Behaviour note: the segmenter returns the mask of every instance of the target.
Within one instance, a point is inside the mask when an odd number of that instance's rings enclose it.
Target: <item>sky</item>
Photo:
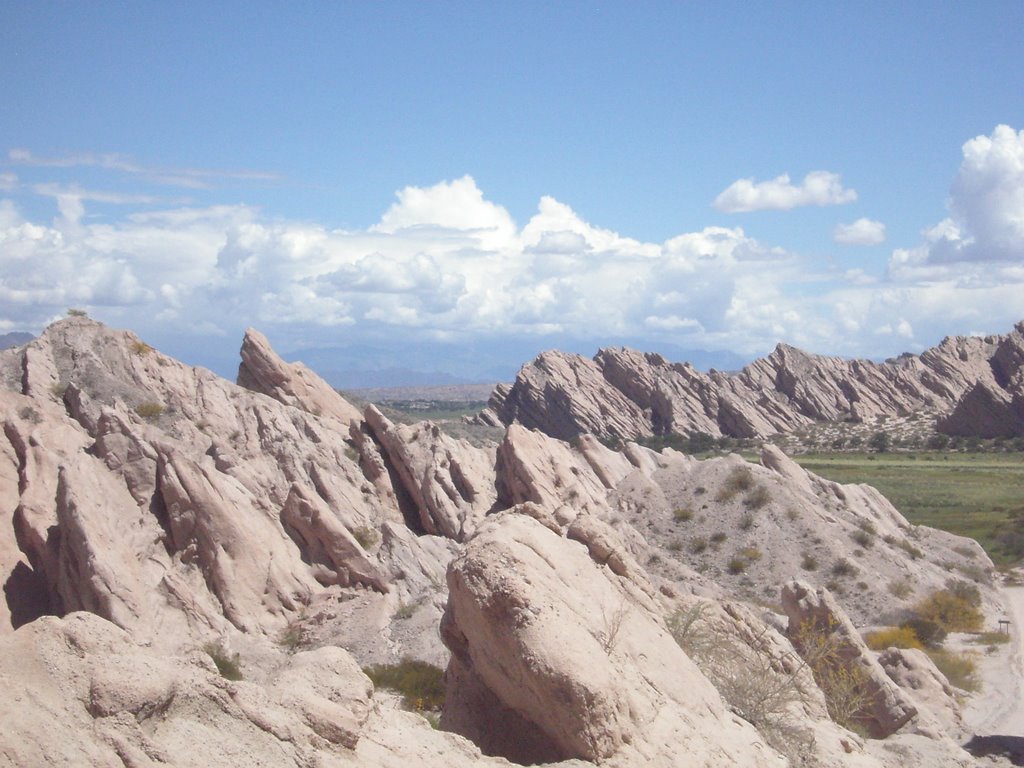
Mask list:
[[[131,329],[165,353],[231,376],[244,328],[257,327],[282,354],[344,379],[347,372],[398,368],[474,380],[507,379],[540,350],[555,348],[591,354],[600,346],[626,345],[726,367],[768,352],[780,341],[822,354],[879,359],[932,346],[947,335],[1005,333],[1024,316],[1024,2],[702,3],[250,2],[4,2],[0,9],[0,331],[39,331],[73,306],[108,324]]]

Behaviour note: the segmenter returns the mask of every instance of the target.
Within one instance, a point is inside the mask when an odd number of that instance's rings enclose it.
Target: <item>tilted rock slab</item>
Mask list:
[[[846,668],[862,675],[867,705],[855,715],[854,720],[863,725],[874,738],[883,738],[896,732],[918,714],[918,710],[904,692],[888,676],[846,615],[826,588],[815,589],[803,581],[793,580],[783,586],[781,595],[783,608],[789,619],[787,633],[797,650],[803,655],[814,650],[808,647],[818,637],[832,644],[835,650],[825,662],[831,672]]]
[[[474,740],[486,752],[525,762],[575,757],[611,765],[675,765],[681,756],[692,766],[733,765],[756,766],[783,765],[785,760],[768,748],[752,726],[728,712],[719,695],[670,636],[653,603],[631,598],[611,571],[596,564],[585,547],[565,539],[527,515],[503,513],[488,519],[448,570],[449,600],[441,632],[451,652],[443,725]]]

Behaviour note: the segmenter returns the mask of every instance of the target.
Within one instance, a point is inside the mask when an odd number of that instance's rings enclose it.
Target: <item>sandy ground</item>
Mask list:
[[[982,653],[979,659],[979,668],[983,686],[980,692],[972,696],[963,711],[965,722],[970,730],[980,736],[994,735],[1024,737],[1024,586],[1011,586],[1003,589],[1006,606],[1006,617],[1011,621],[1011,642],[998,648],[995,653],[987,654]]]

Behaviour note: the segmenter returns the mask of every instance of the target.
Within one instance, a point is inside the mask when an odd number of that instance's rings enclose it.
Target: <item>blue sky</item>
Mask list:
[[[689,348],[758,355],[782,340],[822,353],[879,357],[926,348],[947,334],[1003,332],[1024,316],[1024,59],[1020,52],[1024,5],[1018,2],[810,4],[550,3],[39,3],[0,5],[0,330],[38,330],[73,305],[112,325],[132,328],[166,352],[230,374],[243,328],[256,325],[284,352],[338,371],[403,365],[475,378],[506,377],[535,352],[554,346],[589,352],[602,345],[626,343],[682,357]]]

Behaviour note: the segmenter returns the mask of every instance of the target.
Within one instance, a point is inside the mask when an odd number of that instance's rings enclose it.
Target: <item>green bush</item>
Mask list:
[[[686,522],[692,520],[694,514],[691,508],[677,508],[673,510],[673,519],[678,522]]]
[[[699,554],[704,552],[708,546],[708,541],[706,537],[700,536],[690,539],[690,551],[694,554]]]
[[[439,667],[407,657],[397,664],[376,665],[364,668],[364,673],[369,677],[376,687],[393,689],[402,695],[405,706],[416,711],[427,711],[438,710],[442,707],[444,699],[443,672]]]

